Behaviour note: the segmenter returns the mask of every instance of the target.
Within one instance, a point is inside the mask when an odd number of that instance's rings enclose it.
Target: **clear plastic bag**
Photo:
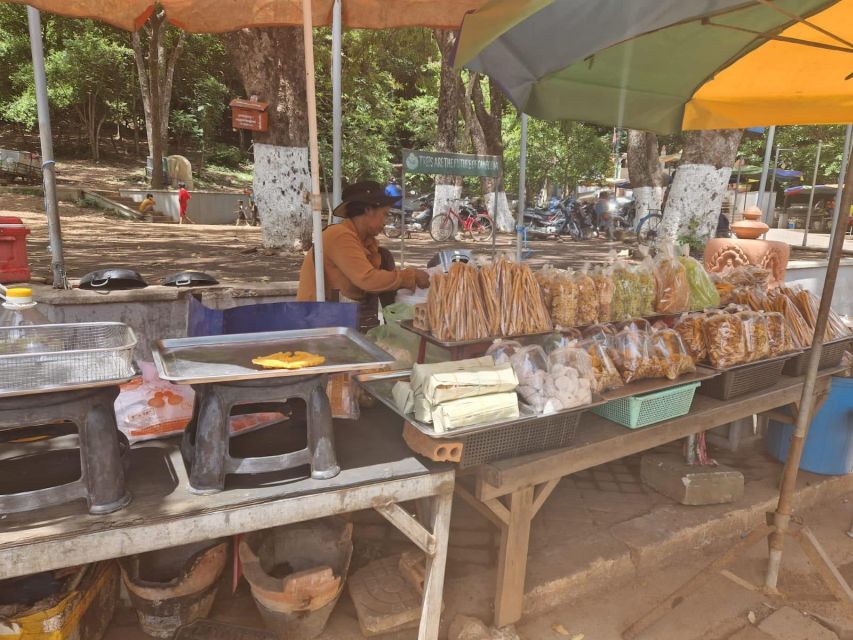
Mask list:
[[[568,272],[561,271],[556,273],[551,284],[551,296],[550,315],[552,323],[559,328],[569,328],[579,324],[577,315],[579,308],[578,290],[576,282]]]
[[[600,267],[592,271],[592,277],[595,284],[598,298],[598,322],[608,322],[613,319],[613,305],[614,285],[610,268]]]
[[[745,362],[753,362],[767,358],[770,354],[770,344],[767,320],[763,313],[754,311],[745,311],[737,314],[743,324],[743,328],[745,344]]]
[[[630,320],[618,323],[615,326],[615,331],[618,332],[625,329],[647,333],[652,332],[652,326],[645,318],[634,318]]]
[[[546,354],[549,354],[555,350],[571,346],[573,346],[580,334],[578,331],[578,337],[569,336],[559,332],[555,332],[541,340],[541,345]]]
[[[593,392],[598,393],[623,386],[622,378],[618,370],[608,355],[604,345],[594,340],[587,340],[578,344],[578,347],[584,349],[590,358],[594,380],[593,388]]]
[[[599,321],[599,299],[595,281],[588,273],[588,269],[585,265],[584,269],[574,274],[574,282],[576,286],[577,304],[577,324],[583,326],[595,324]]]
[[[634,267],[636,275],[636,281],[638,289],[637,309],[631,316],[650,316],[655,314],[655,305],[657,294],[657,286],[655,280],[655,273],[654,264],[651,258],[647,257],[642,263]]]
[[[792,301],[782,292],[778,289],[769,291],[768,296],[772,310],[782,314],[791,333],[793,345],[797,348],[805,348],[810,347],[812,343],[813,333],[804,319]]]
[[[684,265],[675,254],[671,244],[664,244],[654,263],[654,275],[656,295],[655,312],[663,314],[674,314],[688,311],[690,307],[690,289],[686,269]]]
[[[489,355],[493,357],[495,364],[500,364],[509,363],[513,355],[518,351],[522,349],[522,345],[518,341],[497,339],[492,344],[487,350],[485,355]]]
[[[719,292],[702,264],[694,258],[687,256],[683,256],[678,259],[685,268],[689,292],[689,310],[694,311],[701,311],[707,309],[719,307],[721,303]]]
[[[537,345],[532,345],[516,349],[509,360],[519,381],[518,393],[523,401],[536,413],[542,413],[546,402],[545,385],[548,375],[549,361],[543,349]]]
[[[723,369],[743,363],[746,357],[746,346],[743,323],[739,315],[722,312],[707,314],[704,325],[705,339],[708,355],[708,359],[712,366],[719,369]]]
[[[675,320],[673,327],[675,331],[679,334],[689,355],[697,362],[705,360],[707,353],[704,331],[704,326],[705,316],[701,313],[692,313],[688,314],[684,314]]]
[[[647,373],[649,368],[649,353],[648,334],[629,330],[623,330],[610,339],[607,349],[607,353],[619,372],[625,384],[648,377]]]
[[[570,409],[590,403],[592,391],[595,381],[591,359],[584,350],[576,347],[566,347],[555,351],[549,355],[549,369],[546,377],[544,389],[545,403],[543,409],[544,414],[556,411]]]
[[[764,314],[767,321],[767,326],[769,345],[769,356],[773,357],[787,353],[795,350],[792,334],[783,314],[778,312],[771,311]]]
[[[618,321],[626,320],[641,314],[637,313],[641,307],[639,280],[634,270],[624,261],[619,261],[614,266],[612,270],[613,294],[612,299],[611,320]]]
[[[694,360],[689,354],[679,334],[674,329],[663,329],[652,333],[649,340],[650,369],[647,373],[647,377],[665,377],[673,381],[685,373],[695,372],[696,368]]]
[[[617,332],[613,324],[598,324],[585,328],[582,332],[583,339],[591,339],[605,346],[609,345],[610,338],[614,336]]]
[[[814,334],[820,303],[820,299],[815,295],[799,286],[782,287],[782,292],[791,299]],[[828,317],[824,339],[826,341],[842,338],[849,335],[849,331],[840,316],[830,309]]]

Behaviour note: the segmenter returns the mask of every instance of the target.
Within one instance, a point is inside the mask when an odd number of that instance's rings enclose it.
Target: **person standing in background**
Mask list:
[[[184,224],[185,222],[194,223],[194,222],[187,214],[188,203],[191,198],[190,194],[186,188],[186,184],[182,181],[179,185],[178,199],[179,201],[179,224]]]
[[[393,199],[391,205],[393,208],[402,209],[403,203],[403,194],[401,189],[398,185],[395,177],[391,177],[387,185],[384,190],[385,195]]]

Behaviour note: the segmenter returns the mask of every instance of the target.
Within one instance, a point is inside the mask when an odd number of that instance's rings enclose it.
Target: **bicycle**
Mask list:
[[[637,241],[641,244],[652,246],[655,244],[659,233],[659,228],[662,221],[662,215],[660,209],[649,209],[647,214],[638,221],[636,228]]]
[[[430,235],[436,242],[444,242],[455,236],[458,230],[465,231],[473,241],[490,240],[494,233],[494,224],[488,213],[474,210],[467,205],[463,205],[458,214],[453,207],[449,207],[447,211],[434,217],[430,224]]]

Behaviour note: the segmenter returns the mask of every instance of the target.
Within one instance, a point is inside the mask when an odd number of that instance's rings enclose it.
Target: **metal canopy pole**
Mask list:
[[[816,158],[814,167],[811,194],[810,193],[802,243],[801,247],[806,247],[808,235],[816,188],[816,183],[817,179],[822,148],[822,140],[819,140],[816,154]]]
[[[37,9],[27,6],[27,14],[33,67],[42,160],[42,176],[49,237],[49,247],[51,255],[51,268],[54,288],[61,289],[67,288],[56,186],[55,163],[53,157],[52,134],[42,38],[40,13]]]
[[[774,144],[776,126],[770,126],[768,131],[760,181],[757,205],[764,213],[764,197],[772,152]]]
[[[835,207],[833,213],[833,224],[831,234],[836,234],[838,229],[842,229],[841,233],[845,236],[848,224],[846,222],[842,224],[842,220],[847,220],[849,215],[849,210],[845,213],[845,217],[841,217],[841,200],[843,196],[843,191],[844,184],[843,177],[845,174],[851,151],[851,139],[853,136],[853,125],[848,124],[846,128],[844,147],[839,175],[839,180],[835,200]]]
[[[332,141],[333,161],[332,208],[340,203],[342,195],[342,0],[334,0],[332,16],[331,77],[332,89],[332,107],[333,129]],[[331,221],[338,222],[341,220],[333,216]]]
[[[782,556],[784,537],[791,519],[793,496],[805,441],[809,430],[814,404],[814,393],[823,341],[837,277],[845,237],[845,233],[837,233],[833,236],[829,254],[827,269],[815,325],[813,342],[809,355],[808,365],[790,446],[784,468],[778,503],[774,518],[775,529],[769,540],[770,550],[765,585],[772,590],[776,590]],[[846,185],[840,203],[840,211],[849,211],[853,200],[853,162],[848,162],[846,173],[842,184]]]
[[[773,168],[770,189],[767,195],[767,210],[764,215],[764,220],[767,225],[772,226],[775,209],[775,184],[780,151],[780,147],[777,145],[775,150]]]
[[[313,250],[314,256],[316,301],[321,302],[325,301],[325,287],[322,230],[319,166],[318,133],[316,103],[316,88],[314,68],[313,30],[311,0],[303,0],[303,31],[307,102],[309,133],[309,146],[311,182],[311,200],[313,227]]]
[[[528,117],[526,113],[521,113],[521,131],[520,154],[518,199],[517,210],[516,233],[516,258],[517,262],[522,262],[522,234],[524,219],[524,213],[526,198],[526,173],[527,155]]]

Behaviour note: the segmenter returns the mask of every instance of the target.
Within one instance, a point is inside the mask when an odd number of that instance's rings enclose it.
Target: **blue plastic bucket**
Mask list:
[[[853,473],[853,378],[833,377],[830,394],[823,405],[813,419],[805,444],[800,468],[810,472],[826,475],[841,475]],[[769,426],[767,437],[767,445],[769,453],[779,460],[785,462],[795,426],[771,420]]]

